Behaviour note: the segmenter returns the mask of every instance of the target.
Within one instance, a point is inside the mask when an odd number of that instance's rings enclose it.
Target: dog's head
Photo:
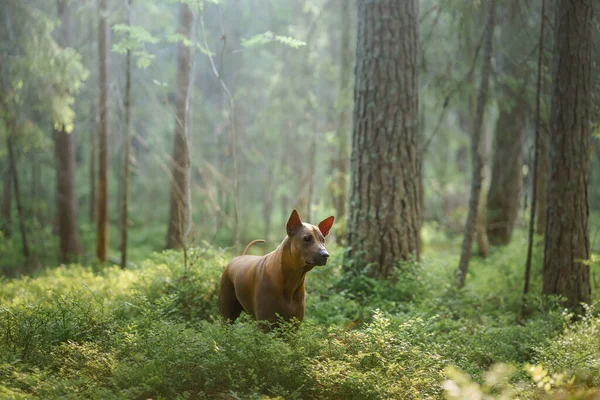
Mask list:
[[[324,246],[325,238],[329,233],[334,221],[334,217],[330,216],[319,223],[318,226],[302,222],[295,208],[289,218],[286,227],[288,237],[291,243],[291,253],[296,257],[302,259],[308,269],[311,269],[317,265],[321,266],[326,264],[329,257],[329,254]]]

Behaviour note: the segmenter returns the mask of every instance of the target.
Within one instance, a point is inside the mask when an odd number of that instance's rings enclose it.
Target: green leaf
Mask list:
[[[261,34],[255,35],[247,39],[243,38],[241,39],[241,43],[243,47],[248,48],[252,48],[267,44],[275,41],[288,46],[296,49],[306,45],[306,43],[300,40],[287,36],[274,35],[272,32],[268,31]]]

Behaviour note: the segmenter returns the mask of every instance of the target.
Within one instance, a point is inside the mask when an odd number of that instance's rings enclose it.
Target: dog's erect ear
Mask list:
[[[291,214],[286,225],[287,235],[291,236],[295,233],[298,228],[302,226],[302,222],[300,218],[296,209],[294,209]]]
[[[334,216],[330,216],[319,223],[318,226],[319,229],[325,238],[329,233],[334,221]]]

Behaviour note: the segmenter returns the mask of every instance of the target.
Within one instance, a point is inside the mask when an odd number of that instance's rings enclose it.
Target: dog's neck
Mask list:
[[[278,258],[279,263],[281,266],[283,289],[285,298],[292,302],[293,297],[297,294],[304,296],[305,281],[306,273],[312,269],[312,266],[308,266],[301,258],[294,257],[291,250],[291,239],[287,235],[282,242],[274,252]]]

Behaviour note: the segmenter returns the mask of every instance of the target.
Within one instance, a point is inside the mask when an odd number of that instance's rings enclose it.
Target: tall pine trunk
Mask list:
[[[128,216],[129,194],[129,175],[130,153],[130,139],[132,130],[131,107],[131,81],[132,77],[131,56],[131,49],[128,49],[126,55],[125,76],[125,98],[124,102],[125,114],[125,129],[124,136],[122,185],[121,198],[120,228],[121,238],[121,268],[125,269],[127,265]],[[127,23],[131,27],[132,9],[132,0],[126,0],[127,18]]]
[[[109,125],[109,44],[110,40],[107,22],[107,0],[99,0],[99,71],[100,99],[99,106],[100,114],[99,139],[98,143],[99,147],[99,164],[98,183],[97,190],[98,194],[97,207],[97,234],[96,253],[99,260],[103,262],[107,262],[108,240],[108,147]]]
[[[481,144],[482,131],[484,128],[484,116],[488,93],[489,79],[491,68],[492,46],[493,33],[495,24],[496,0],[489,1],[489,10],[486,28],[484,46],[484,53],[482,65],[481,82],[477,101],[475,118],[471,140],[472,172],[471,190],[469,204],[469,208],[465,226],[465,231],[461,251],[461,255],[458,268],[456,272],[455,281],[457,287],[461,288],[464,286],[471,256],[473,234],[479,207],[480,194],[482,186],[482,180],[483,162]]]
[[[418,0],[408,0],[400,2],[392,0],[358,1],[358,23],[354,120],[351,163],[351,188],[347,234],[348,256],[354,260],[356,267],[370,266],[369,274],[384,279],[393,276],[395,264],[399,261],[409,259],[412,255],[419,258],[421,214],[421,183],[420,179],[421,159],[418,130],[418,70],[417,66],[418,40]]]
[[[57,215],[59,239],[60,259],[66,261],[73,259],[81,253],[81,247],[77,222],[77,201],[75,193],[75,172],[76,164],[75,157],[74,134],[66,132],[63,128],[54,131],[57,190],[56,196],[57,204]],[[58,12],[61,22],[59,37],[59,42],[62,47],[70,47],[72,42],[70,7],[66,0],[57,0]]]
[[[186,238],[190,220],[190,192],[189,181],[190,167],[187,126],[187,115],[188,95],[192,60],[190,47],[180,41],[178,51],[178,76],[174,144],[170,187],[170,207],[167,240],[167,248],[183,248],[186,244]],[[180,7],[180,20],[179,33],[188,40],[191,38],[193,18],[192,12],[187,4],[182,3]]]
[[[588,192],[590,160],[591,65],[592,43],[592,0],[558,0],[556,4],[554,61],[553,70],[553,88],[550,127],[550,166],[548,184],[548,216],[546,228],[543,279],[543,293],[560,295],[567,298],[566,306],[577,310],[580,302],[589,302],[591,298],[590,267],[586,261],[590,258],[589,224],[589,203]]]

